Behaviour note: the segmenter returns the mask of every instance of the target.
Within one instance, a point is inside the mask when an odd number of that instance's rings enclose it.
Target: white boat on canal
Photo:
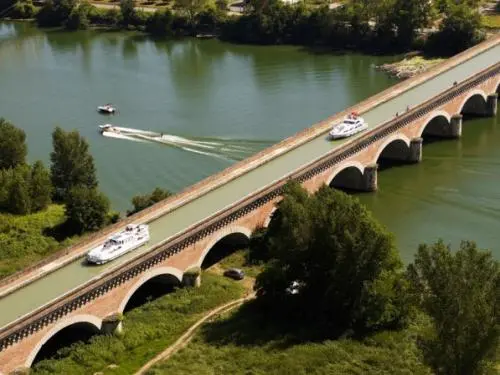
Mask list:
[[[137,248],[148,242],[150,238],[148,225],[143,224],[139,225],[133,224],[128,224],[124,230],[114,234],[102,244],[88,252],[86,258],[89,263],[100,264],[104,264]]]
[[[332,130],[329,133],[332,139],[337,139],[349,137],[355,134],[365,130],[369,127],[362,117],[360,117],[355,111],[344,118],[343,122],[339,124],[333,126]]]

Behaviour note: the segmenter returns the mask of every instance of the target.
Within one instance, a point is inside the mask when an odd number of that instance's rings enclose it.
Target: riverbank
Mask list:
[[[413,77],[426,71],[430,69],[436,65],[443,62],[445,59],[437,58],[426,58],[422,56],[414,56],[412,57],[404,58],[403,60],[395,63],[391,63],[379,65],[376,68],[379,70],[389,74],[391,76],[400,79],[407,79]]]

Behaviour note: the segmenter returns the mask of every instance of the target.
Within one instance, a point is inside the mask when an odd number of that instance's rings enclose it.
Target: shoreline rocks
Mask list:
[[[444,61],[444,59],[426,59],[421,56],[413,56],[415,57],[405,58],[401,61],[394,63],[378,65],[376,69],[387,73],[390,75],[399,79],[405,79],[410,78],[423,72]]]

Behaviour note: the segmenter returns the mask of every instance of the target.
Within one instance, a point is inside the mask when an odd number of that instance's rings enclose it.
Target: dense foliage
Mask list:
[[[65,246],[69,244],[69,240],[61,243],[47,234],[50,229],[62,224],[65,220],[64,207],[57,205],[52,205],[44,210],[36,213],[21,216],[3,213],[0,213],[0,279],[22,269]]]
[[[114,336],[95,336],[89,344],[75,344],[72,348],[62,349],[58,359],[46,360],[36,364],[32,371],[33,374],[58,374],[85,375],[108,370],[107,366],[111,364],[118,364],[117,368],[110,370],[115,374],[133,374],[147,361],[173,343],[197,320],[207,311],[229,301],[240,297],[243,293],[243,287],[225,278],[206,273],[202,275],[203,281],[200,288],[189,288],[179,289],[173,293],[166,295],[135,309],[125,314],[124,321],[125,335],[121,338]]]
[[[77,187],[83,187],[87,189],[92,189],[98,186],[93,158],[89,152],[89,147],[87,141],[76,131],[67,132],[57,126],[52,134],[53,146],[53,150],[50,155],[51,163],[51,175],[56,200],[64,201],[67,197],[71,189]]]
[[[256,286],[263,300],[267,300],[274,311],[281,311],[288,315],[297,314],[304,318],[313,320],[335,335],[351,330],[361,333],[382,327],[400,326],[407,317],[407,304],[405,298],[405,284],[401,262],[395,248],[393,237],[378,223],[358,200],[339,191],[324,186],[311,196],[296,182],[288,184],[283,200],[278,205],[278,210],[273,216],[266,235],[271,259],[257,279]],[[295,282],[298,293],[290,293],[290,287]]]
[[[274,44],[288,43],[339,49],[354,49],[375,52],[390,52],[424,47],[427,52],[440,55],[449,55],[469,47],[481,40],[478,1],[463,1],[441,0],[436,2],[416,0],[350,0],[332,10],[325,6],[313,6],[306,2],[290,5],[285,4],[280,0],[252,0],[247,3],[245,15],[239,16],[227,16],[225,1],[191,0],[176,0],[175,11],[159,10],[153,13],[147,13],[134,8],[135,0],[120,0],[120,10],[105,10],[95,8],[85,1],[78,4],[73,0],[48,0],[37,15],[39,25],[44,26],[62,25],[70,29],[86,28],[91,24],[104,24],[115,27],[133,27],[145,30],[154,36],[193,35],[200,33],[219,34],[222,39],[241,43]],[[437,25],[439,29],[428,37],[428,29]]]
[[[151,193],[143,195],[135,195],[132,199],[133,210],[127,211],[127,216],[134,214],[163,200],[167,198],[173,194],[169,191],[156,187]]]
[[[108,198],[95,188],[90,188],[83,186],[78,186],[70,189],[66,202],[66,212],[68,229],[79,234],[90,231],[95,231],[107,224],[108,213],[110,206]]]
[[[450,375],[475,375],[487,373],[488,359],[493,358],[498,347],[500,336],[500,263],[494,260],[491,253],[478,250],[476,244],[471,242],[463,242],[459,250],[454,253],[441,240],[432,246],[420,245],[414,263],[409,266],[408,272],[418,301],[423,309],[432,319],[434,331],[432,337],[424,337],[423,345],[426,358],[437,374]]]
[[[16,166],[24,164],[27,152],[27,147],[25,141],[26,137],[23,130],[15,127],[15,126],[4,119],[0,117],[0,169],[16,168]]]

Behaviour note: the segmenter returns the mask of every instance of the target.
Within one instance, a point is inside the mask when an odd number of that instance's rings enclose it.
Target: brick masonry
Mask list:
[[[114,313],[123,311],[128,300],[140,286],[155,276],[169,274],[182,281],[183,272],[194,266],[200,266],[210,249],[220,240],[233,233],[241,233],[248,237],[255,228],[266,225],[282,192],[283,180],[225,212],[221,213],[219,217],[202,224],[191,232],[177,238],[139,259],[129,262],[121,269],[57,301],[45,311],[37,312],[16,325],[0,332],[0,371],[6,374],[16,369],[29,367],[43,344],[62,329],[72,324],[85,322],[100,329],[104,318]],[[435,98],[430,102],[388,121],[384,126],[369,132],[360,140],[347,145],[291,176],[298,180],[312,193],[323,184],[330,184],[339,173],[349,168],[357,168],[362,176],[367,169],[372,170],[370,183],[376,188],[376,165],[384,150],[392,150],[390,157],[408,160],[412,140],[419,139],[425,132],[426,127],[437,117],[445,118],[448,126],[452,126],[453,116],[461,113],[466,103],[480,99],[485,105],[473,108],[480,113],[487,105],[488,97],[498,92],[500,83],[500,63],[493,68]],[[393,147],[397,142],[405,147]]]

